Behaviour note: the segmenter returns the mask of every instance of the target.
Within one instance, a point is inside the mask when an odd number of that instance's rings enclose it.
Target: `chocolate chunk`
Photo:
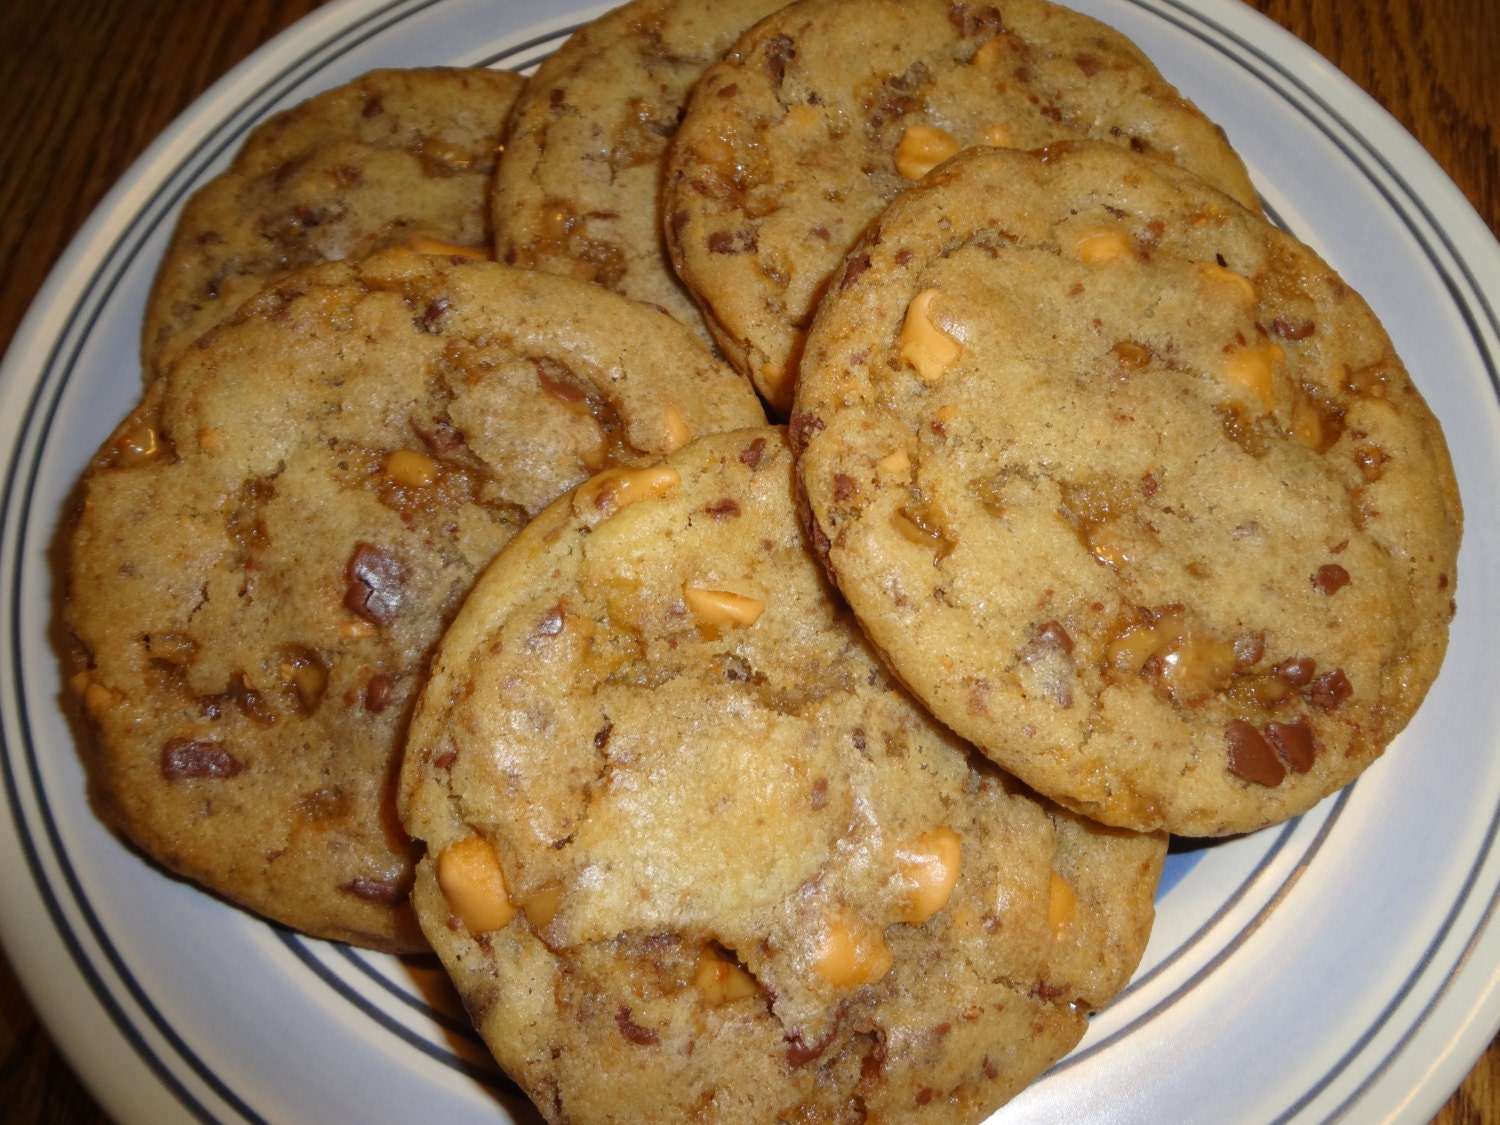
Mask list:
[[[238,706],[242,713],[254,721],[263,725],[273,725],[277,720],[277,715],[263,694],[248,686],[242,673],[235,673],[231,678],[227,694]]]
[[[633,1022],[631,1009],[627,1006],[622,1005],[615,1014],[615,1021],[623,1037],[628,1041],[637,1045],[656,1045],[659,1041],[659,1037],[656,1031]]]
[[[788,1038],[787,1059],[789,1066],[800,1067],[821,1057],[837,1038],[840,1020],[836,1018],[834,1026],[821,1039],[808,1044],[799,1033]]]
[[[180,738],[173,738],[166,743],[161,757],[161,772],[168,780],[193,779],[220,779],[236,777],[244,768],[243,764],[231,754],[218,741]]]
[[[1316,666],[1316,661],[1311,658],[1295,657],[1272,666],[1273,674],[1290,686],[1296,688],[1304,687],[1311,682]]]
[[[392,906],[399,904],[407,897],[407,893],[398,882],[389,879],[366,877],[357,877],[340,886],[340,890],[363,900],[381,905]]]
[[[1353,688],[1342,669],[1336,669],[1313,680],[1310,686],[1310,698],[1313,703],[1325,711],[1333,711],[1352,694]]]
[[[1331,596],[1350,583],[1351,578],[1346,569],[1337,564],[1326,564],[1321,566],[1311,580],[1313,586],[1324,595]]]
[[[756,437],[739,455],[739,460],[752,471],[759,470],[766,446],[766,439],[762,437]]]
[[[438,324],[451,306],[451,298],[444,296],[429,300],[416,324],[424,333],[433,334],[438,333]]]
[[[1304,721],[1286,724],[1273,722],[1265,726],[1265,736],[1274,747],[1279,757],[1289,768],[1298,773],[1307,773],[1314,763],[1316,750],[1311,729]]]
[[[384,673],[376,673],[368,682],[365,694],[365,707],[368,712],[378,713],[384,710],[392,701],[394,694],[394,682],[391,676]]]
[[[849,259],[844,271],[840,284],[840,289],[847,289],[857,281],[861,274],[870,268],[872,263],[868,253],[853,256]]]
[[[367,621],[379,625],[387,624],[401,612],[405,598],[405,570],[399,560],[386,549],[363,542],[356,546],[346,565],[347,592],[343,603],[345,607]]]
[[[1228,746],[1228,768],[1232,774],[1252,783],[1270,787],[1278,786],[1285,778],[1285,769],[1270,744],[1250,722],[1243,720],[1233,720],[1226,726],[1225,735]]]
[[[793,447],[800,452],[805,449],[811,434],[824,430],[826,425],[820,417],[804,413],[793,414],[789,421],[788,438]]]
[[[790,37],[783,35],[778,35],[767,43],[767,68],[778,84],[784,79],[787,60],[795,57],[796,53],[793,41]]]
[[[711,233],[707,240],[707,247],[712,254],[740,254],[757,250],[757,241],[754,231],[744,229],[735,231],[722,230]]]
[[[1036,639],[1040,642],[1061,649],[1064,654],[1071,654],[1074,646],[1071,638],[1062,624],[1053,620],[1042,625],[1038,631]]]
[[[1292,340],[1302,340],[1312,335],[1316,328],[1314,321],[1291,322],[1281,317],[1276,317],[1272,323],[1272,330],[1283,339]]]
[[[566,614],[560,603],[548,611],[538,622],[533,631],[534,637],[556,637],[563,633],[566,621]]]

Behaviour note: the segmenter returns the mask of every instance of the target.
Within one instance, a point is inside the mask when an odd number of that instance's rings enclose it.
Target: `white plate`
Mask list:
[[[1174,82],[1229,131],[1277,219],[1318,248],[1375,307],[1447,431],[1469,514],[1449,660],[1422,710],[1388,755],[1346,792],[1276,830],[1172,855],[1153,938],[1135,984],[1093,1024],[1081,1047],[994,1119],[999,1122],[1192,1122],[1429,1121],[1500,1025],[1500,713],[1490,650],[1500,624],[1495,486],[1500,480],[1500,247],[1460,194],[1407,134],[1323,59],[1235,0],[1079,0],[1075,4],[1135,38]],[[138,322],[153,271],[185,194],[220,169],[255,120],[376,66],[463,63],[525,68],[552,48],[566,29],[602,10],[570,0],[348,0],[320,10],[229,74],[147,152],[87,224],[38,297],[0,372],[0,448],[6,456],[0,541],[0,768],[0,935],[21,979],[63,1050],[110,1113],[122,1123],[186,1121],[350,1122],[534,1120],[449,1002],[432,962],[378,956],[295,936],[251,918],[153,869],[109,835],[90,812],[75,736],[61,710],[53,563],[62,509],[88,457],[138,395]]]

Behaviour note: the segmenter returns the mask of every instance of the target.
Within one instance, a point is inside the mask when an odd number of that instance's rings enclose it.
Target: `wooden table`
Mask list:
[[[8,112],[0,137],[0,351],[8,342],[48,271],[101,197],[146,145],[205,88],[254,48],[319,5],[320,0],[241,0],[229,5],[187,0],[6,0],[0,7],[0,86]],[[1493,0],[1247,0],[1328,57],[1398,118],[1448,172],[1494,231],[1500,232],[1500,4]],[[0,1104],[14,1122],[95,1123],[107,1120],[51,1045],[20,990],[10,965],[0,957]],[[1438,1125],[1500,1124],[1500,1045],[1497,1040],[1435,1120]]]

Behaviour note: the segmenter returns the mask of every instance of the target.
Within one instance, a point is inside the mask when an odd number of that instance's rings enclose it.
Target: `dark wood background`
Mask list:
[[[0,93],[7,110],[0,134],[0,352],[5,348],[47,273],[101,197],[149,142],[217,78],[263,42],[318,6],[321,0],[238,0],[231,4],[191,0],[3,0],[0,4]],[[1500,233],[1500,8],[1498,0],[1246,0],[1314,47],[1388,109],[1430,151],[1496,233]],[[96,1125],[107,1120],[56,1051],[32,1011],[8,962],[0,955],[0,1115],[12,1121]],[[1497,1041],[1435,1119],[1435,1125],[1500,1125],[1500,1047]]]

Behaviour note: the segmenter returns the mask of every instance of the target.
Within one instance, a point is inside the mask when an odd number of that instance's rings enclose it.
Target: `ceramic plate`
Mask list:
[[[1078,0],[1076,5],[1133,37],[1181,89],[1229,131],[1277,220],[1316,247],[1372,303],[1447,431],[1468,513],[1450,655],[1423,708],[1387,755],[1350,788],[1296,821],[1251,836],[1173,852],[1158,901],[1158,924],[1136,981],[1093,1025],[1078,1049],[995,1117],[996,1122],[1180,1122],[1215,1117],[1238,1122],[1429,1121],[1500,1025],[1500,700],[1491,652],[1500,624],[1500,536],[1495,493],[1500,471],[1500,247],[1460,194],[1408,135],[1329,64],[1236,0]],[[302,938],[254,919],[152,868],[106,833],[89,809],[75,733],[62,711],[54,578],[60,515],[87,459],[138,396],[137,339],[148,284],[184,197],[221,168],[255,121],[376,66],[475,64],[526,69],[598,8],[563,0],[348,0],[320,10],[228,75],[150,149],[90,220],[37,299],[0,372],[0,451],[6,457],[0,531],[0,769],[0,934],[19,976],[64,1052],[119,1122],[535,1121],[525,1103],[491,1065],[430,958],[397,959]]]

